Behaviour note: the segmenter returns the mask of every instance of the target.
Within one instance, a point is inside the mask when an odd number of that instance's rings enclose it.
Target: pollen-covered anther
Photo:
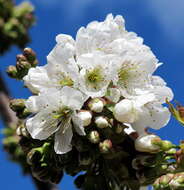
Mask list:
[[[101,98],[96,98],[92,99],[88,104],[88,108],[89,107],[91,111],[98,113],[101,113],[103,110],[105,104],[105,100]]]
[[[95,118],[95,124],[98,126],[96,127],[103,129],[101,128],[105,128],[109,126],[109,122],[108,121],[105,117],[101,116]]]
[[[77,115],[78,115],[78,116],[82,121],[84,127],[85,127],[91,124],[92,114],[90,111],[84,110],[80,110]]]

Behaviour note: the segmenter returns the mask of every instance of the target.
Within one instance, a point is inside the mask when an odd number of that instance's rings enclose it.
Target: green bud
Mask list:
[[[31,165],[34,164],[38,163],[41,159],[42,157],[42,150],[37,148],[33,149],[27,154],[27,163]]]
[[[168,154],[176,154],[176,152],[177,152],[175,148],[172,148],[167,151],[165,152]]]
[[[25,100],[23,99],[14,99],[10,101],[10,107],[13,111],[17,112],[18,111],[22,111],[25,107]]]
[[[112,144],[111,140],[107,139],[105,140],[99,144],[99,146],[100,152],[106,154],[104,153],[109,153],[112,148]]]
[[[20,119],[24,119],[28,117],[31,113],[26,107],[22,112],[17,114],[17,115]]]
[[[89,133],[89,137],[88,137],[90,142],[94,144],[96,144],[100,142],[100,136],[98,132],[99,131],[92,131]]]
[[[172,148],[173,148],[173,144],[169,141],[168,140],[164,140],[163,142],[162,140],[162,150],[167,151]]]
[[[6,69],[8,70],[6,71],[9,77],[13,78],[17,78],[17,68],[14,66],[10,66]]]

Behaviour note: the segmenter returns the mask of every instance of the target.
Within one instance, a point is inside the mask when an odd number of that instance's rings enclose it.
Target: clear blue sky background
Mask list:
[[[30,34],[33,41],[28,45],[36,51],[41,64],[46,64],[46,55],[48,54],[55,44],[55,36],[60,33],[64,33],[72,35],[74,37],[79,27],[84,26],[91,21],[96,20],[103,20],[108,13],[119,14],[123,15],[126,21],[126,26],[129,31],[133,31],[143,38],[146,45],[150,46],[157,57],[164,64],[156,73],[164,78],[175,93],[175,99],[182,103],[184,103],[184,35],[184,10],[184,0],[65,0],[32,0],[31,2],[35,5],[36,11],[37,21],[36,25],[32,28]],[[2,145],[0,148],[0,169],[1,189],[11,190],[22,189],[33,190],[34,188],[29,177],[24,177],[22,176],[20,167],[8,161],[6,153],[2,151]],[[15,55],[21,52],[18,48],[13,47],[9,53],[0,58],[0,72],[2,72],[13,97],[18,98],[25,98],[30,95],[27,89],[23,88],[21,83],[8,78],[5,73],[5,70],[8,65],[15,63]],[[180,126],[172,119],[168,126],[157,132],[162,138],[174,141],[175,143],[184,138],[184,128]],[[75,190],[75,188],[70,177],[66,176],[61,184],[62,190]],[[0,129],[4,126],[0,123]],[[17,0],[18,4],[22,0]],[[2,140],[2,136],[0,136],[0,140]]]

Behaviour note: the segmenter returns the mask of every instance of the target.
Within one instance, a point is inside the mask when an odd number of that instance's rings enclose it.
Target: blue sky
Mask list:
[[[31,29],[30,34],[33,41],[28,45],[31,47],[37,52],[40,63],[45,65],[46,61],[46,55],[48,54],[55,44],[55,36],[60,33],[64,33],[69,34],[75,37],[76,31],[81,27],[94,20],[103,20],[108,13],[119,14],[123,15],[126,21],[126,28],[130,31],[134,31],[140,36],[144,38],[144,43],[150,47],[156,55],[159,60],[165,64],[155,73],[162,76],[173,90],[175,95],[176,100],[184,104],[184,74],[183,76],[184,68],[184,24],[183,20],[184,14],[184,0],[178,0],[177,1],[171,0],[108,0],[30,0],[31,3],[35,5],[36,10],[37,22],[35,26]],[[25,186],[27,190],[33,190],[34,188],[29,177],[22,177],[21,170],[17,165],[6,160],[7,155],[2,150],[2,145],[0,148],[0,160],[1,158],[0,171],[1,187],[6,190],[17,189],[23,189]],[[0,70],[3,74],[7,84],[14,98],[27,98],[30,94],[27,89],[23,88],[21,83],[8,78],[5,73],[5,70],[8,65],[15,63],[15,55],[21,52],[18,48],[13,47],[10,52],[0,58]],[[175,143],[182,139],[184,135],[184,128],[180,126],[172,119],[168,126],[157,132],[162,138],[174,141]],[[70,177],[66,176],[61,185],[62,189],[76,190]],[[2,123],[0,123],[0,128],[3,128]],[[17,3],[22,2],[21,0],[17,0]],[[0,140],[3,138],[0,135]]]

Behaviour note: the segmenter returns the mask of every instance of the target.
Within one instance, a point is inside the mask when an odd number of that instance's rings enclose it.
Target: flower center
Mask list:
[[[71,109],[66,106],[63,107],[58,110],[53,112],[54,115],[53,116],[54,119],[68,119],[71,115],[73,112]]]
[[[121,85],[127,86],[126,85],[129,79],[136,77],[138,73],[137,69],[138,66],[135,65],[128,61],[128,62],[123,63],[123,64],[119,71],[118,70],[118,75],[119,81],[117,82]]]
[[[60,82],[59,80],[59,84],[62,86],[73,86],[74,82],[73,81],[69,76],[65,76]]]
[[[97,67],[98,68],[95,68],[91,70],[87,71],[86,76],[86,82],[91,86],[95,88],[97,88],[97,87],[99,84],[100,83],[105,80],[104,79],[104,78],[101,71],[101,68]]]
[[[121,82],[127,80],[130,76],[129,71],[128,73],[128,69],[121,68],[118,73],[119,81]]]

